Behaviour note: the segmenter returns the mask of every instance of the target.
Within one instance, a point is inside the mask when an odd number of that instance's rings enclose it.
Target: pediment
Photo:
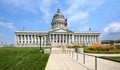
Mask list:
[[[65,30],[61,29],[60,30],[56,30],[53,32],[68,32]]]
[[[72,33],[74,32],[68,29],[55,29],[48,32],[52,33],[50,32],[55,33],[66,33],[67,32]]]

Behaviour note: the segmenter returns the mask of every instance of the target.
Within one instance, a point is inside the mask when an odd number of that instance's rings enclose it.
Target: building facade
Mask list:
[[[100,40],[100,32],[89,31],[83,32],[77,32],[71,31],[71,30],[67,28],[67,22],[64,16],[61,12],[59,8],[56,13],[53,17],[51,24],[51,29],[48,31],[31,31],[19,30],[15,32],[15,38],[16,46],[58,46],[62,45],[75,44],[86,45],[86,46],[90,45],[94,43],[98,43],[102,42]]]

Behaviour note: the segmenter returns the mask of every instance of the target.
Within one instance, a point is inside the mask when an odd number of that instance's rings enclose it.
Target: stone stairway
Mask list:
[[[51,49],[51,53],[54,54],[63,54],[63,48],[52,47],[54,48]]]

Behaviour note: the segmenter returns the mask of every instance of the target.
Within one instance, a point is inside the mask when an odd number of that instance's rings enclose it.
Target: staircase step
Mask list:
[[[63,53],[63,49],[61,48],[52,48],[51,51],[52,54],[62,54]]]

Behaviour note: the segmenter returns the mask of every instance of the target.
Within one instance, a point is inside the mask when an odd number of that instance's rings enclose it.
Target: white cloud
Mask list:
[[[89,28],[91,27],[85,26],[81,27],[80,27],[75,30],[84,31],[89,31]]]
[[[51,5],[55,2],[52,0],[34,0],[36,1],[32,0],[3,0],[3,3],[9,5],[16,7],[16,9],[20,9],[30,12],[34,14],[38,14],[36,15],[41,14],[40,19],[44,22],[47,23],[50,21],[48,20],[50,17],[50,12],[51,14],[50,9]],[[43,13],[41,13],[41,12],[42,12]]]
[[[111,39],[120,39],[120,22],[112,22],[114,23],[110,23],[107,27],[103,28],[102,39],[108,39],[106,40]]]
[[[81,22],[79,21],[84,20],[85,20],[88,15],[88,13],[82,12],[77,12],[79,13],[74,13],[70,18],[69,16],[69,20],[68,18],[69,22],[73,23],[77,21]]]
[[[3,26],[13,30],[16,30],[15,25],[14,27],[13,23],[9,22],[4,22],[0,21],[0,26]]]
[[[68,17],[69,24],[72,25],[74,24],[72,23],[77,24],[82,24],[86,23],[87,19],[88,19],[90,14],[91,14],[91,12],[95,10],[105,2],[103,0],[99,1],[93,0],[66,0],[66,3],[69,7],[64,11],[66,16]],[[81,22],[83,23],[80,23]]]
[[[47,24],[48,22],[49,17],[50,19],[50,10],[49,10],[53,2],[52,0],[45,0],[41,1],[40,5],[39,8],[40,6],[40,11],[43,13],[42,18]]]
[[[107,33],[115,33],[120,32],[120,23],[116,22],[114,22],[112,23],[103,29],[104,32]]]
[[[16,7],[16,9],[20,9],[33,13],[38,13],[38,10],[36,9],[38,4],[36,4],[40,2],[39,1],[29,0],[2,0],[4,4]]]
[[[100,6],[103,2],[103,0],[97,1],[99,0],[66,0],[61,2],[61,0],[37,0],[36,1],[32,0],[3,0],[4,3],[12,5],[17,7],[21,9],[22,9],[35,13],[37,12],[38,13],[42,12],[41,16],[40,14],[40,18],[43,22],[48,23],[52,22],[51,21],[50,18],[52,18],[53,14],[53,10],[51,13],[51,10],[58,8],[62,9],[64,11],[62,11],[64,14],[67,19],[68,17],[69,24],[72,25],[73,25],[73,23],[79,24],[77,23],[79,22],[86,23],[86,21],[90,14],[90,12],[94,10]]]

